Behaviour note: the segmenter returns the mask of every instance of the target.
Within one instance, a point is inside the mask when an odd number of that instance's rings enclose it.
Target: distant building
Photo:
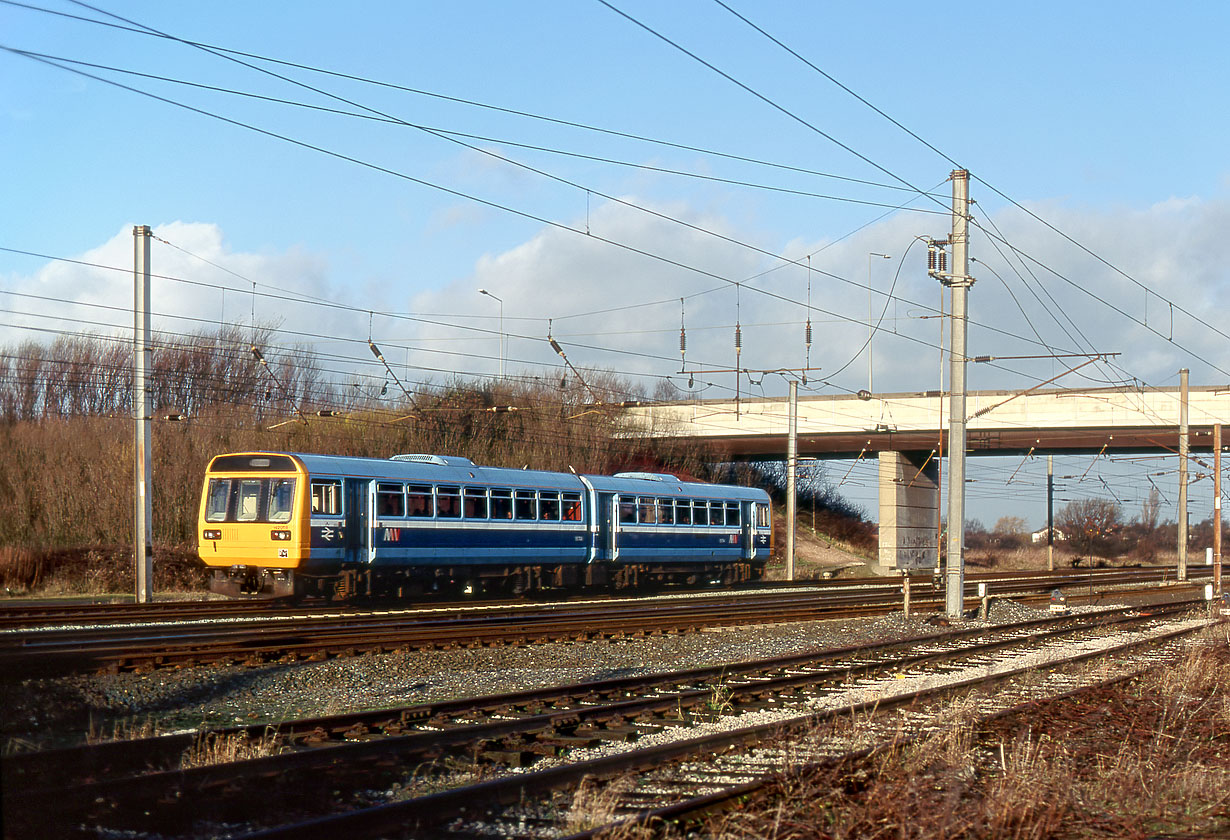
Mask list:
[[[1046,543],[1047,539],[1047,529],[1042,529],[1031,534],[1031,542],[1034,544]],[[1054,529],[1054,542],[1061,542],[1066,541],[1067,537],[1060,529]]]

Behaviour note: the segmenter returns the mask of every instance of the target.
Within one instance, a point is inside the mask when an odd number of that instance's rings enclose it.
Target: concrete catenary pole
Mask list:
[[[1054,544],[1054,526],[1053,513],[1054,491],[1053,455],[1047,455],[1047,571],[1054,571],[1054,558],[1053,554]]]
[[[134,542],[135,594],[137,602],[146,603],[152,600],[152,395],[147,382],[147,372],[151,369],[152,349],[150,345],[150,243],[152,232],[149,226],[134,226],[134,350],[133,405],[135,421],[135,491]]]
[[[798,383],[792,379],[789,383],[789,409],[788,432],[787,472],[786,549],[786,580],[794,580],[797,492],[797,413]]]
[[[949,485],[946,603],[946,615],[954,621],[963,618],[965,465],[966,445],[966,363],[968,291],[973,282],[968,273],[968,171],[955,169],[951,174],[953,194],[952,203],[952,272],[948,279],[952,289],[952,309],[950,355],[950,372]]]
[[[1213,426],[1214,468],[1213,543],[1213,559],[1214,563],[1213,572],[1214,596],[1219,599],[1222,594],[1222,557],[1221,544],[1222,540],[1221,527],[1222,508],[1221,501],[1221,453],[1222,427],[1220,423]]]
[[[1188,411],[1189,401],[1189,369],[1180,369],[1180,387],[1178,501],[1177,542],[1177,578],[1181,581],[1187,580],[1188,512],[1188,475],[1189,441]]]

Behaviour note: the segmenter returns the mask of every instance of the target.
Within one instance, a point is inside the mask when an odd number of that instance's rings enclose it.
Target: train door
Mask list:
[[[597,507],[595,513],[597,528],[598,559],[610,561],[617,560],[619,555],[618,535],[617,496],[611,493],[597,493]]]
[[[742,554],[742,559],[755,559],[757,550],[756,545],[756,515],[755,502],[743,501],[740,506]]]
[[[344,482],[345,506],[345,543],[344,562],[348,564],[368,563],[371,559],[370,513],[372,482],[367,480],[346,478]]]

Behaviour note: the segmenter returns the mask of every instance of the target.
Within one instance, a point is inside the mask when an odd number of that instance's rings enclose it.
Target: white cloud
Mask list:
[[[247,324],[254,314],[250,280],[258,280],[255,320],[321,339],[318,349],[347,357],[326,366],[341,371],[367,364],[365,314],[267,298],[262,291],[348,302],[361,298],[376,315],[373,335],[391,361],[425,369],[405,371],[409,380],[496,373],[499,363],[497,303],[477,293],[483,287],[504,300],[508,371],[522,372],[561,362],[546,342],[548,323],[574,365],[649,377],[675,376],[679,370],[680,297],[685,298],[688,367],[700,382],[717,382],[704,396],[727,396],[735,377],[703,371],[735,366],[733,327],[737,316],[742,325],[742,366],[753,370],[800,367],[805,363],[804,330],[807,271],[695,230],[680,227],[614,202],[593,206],[587,218],[592,237],[546,227],[519,246],[475,257],[471,274],[433,289],[352,288],[323,255],[301,250],[256,253],[234,250],[217,224],[172,222],[153,232],[184,251],[153,242],[152,272],[211,286],[154,279],[155,327],[184,333],[225,319]],[[1182,314],[1180,306],[1227,333],[1218,314],[1227,308],[1229,203],[1182,197],[1144,208],[1080,209],[1055,202],[1030,206],[1035,212],[1154,291],[1149,293],[1014,208],[977,218],[1028,254],[1022,279],[979,230],[972,235],[974,287],[970,293],[971,355],[1035,355],[1086,350],[1123,353],[1116,364],[1153,385],[1172,380],[1179,366],[1191,367],[1194,385],[1230,380],[1230,341]],[[900,214],[835,242],[821,238],[774,243],[768,233],[747,234],[719,210],[702,211],[681,202],[656,208],[700,228],[801,259],[811,253],[813,343],[809,362],[842,390],[865,388],[869,252],[890,253],[893,260],[870,260],[876,318],[895,279],[894,295],[873,345],[876,391],[920,391],[939,387],[939,284],[925,273],[925,249],[913,237],[946,233],[945,217]],[[131,328],[133,237],[129,226],[77,259],[120,268],[113,271],[57,262],[5,284],[11,290],[50,299],[10,298],[10,308],[53,318],[10,314],[5,322],[69,331],[106,330],[124,334]],[[971,387],[1024,388],[1063,370],[1064,363],[1045,361],[1004,363],[1018,374],[977,364],[971,371]],[[382,311],[428,313],[423,322],[383,319]],[[3,343],[48,335],[9,328],[0,333]],[[784,392],[783,379],[768,377],[766,393]],[[1110,304],[1144,322],[1147,328],[1112,310]],[[1090,383],[1078,376],[1060,381],[1075,386]],[[242,275],[236,277],[183,251]],[[1045,264],[1068,279],[1062,280],[1036,264]],[[744,378],[740,390],[760,393]],[[1121,376],[1102,368],[1094,377]]]
[[[298,308],[268,295],[336,297],[328,282],[328,265],[322,257],[296,249],[280,253],[250,253],[231,250],[217,224],[177,222],[154,226],[150,257],[152,329],[174,334],[216,329],[220,322],[249,325],[254,317],[261,324],[287,322],[300,313],[310,322],[306,330],[327,330],[336,319],[325,313]],[[51,261],[32,275],[12,277],[5,285],[15,313],[0,330],[0,343],[8,344],[25,340],[48,341],[58,332],[88,332],[131,336],[134,299],[134,238],[132,226],[126,226],[106,242],[66,261]],[[258,284],[253,296],[252,280]]]

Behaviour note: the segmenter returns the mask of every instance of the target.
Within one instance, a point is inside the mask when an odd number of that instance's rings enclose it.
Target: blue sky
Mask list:
[[[47,9],[117,23],[106,11],[179,38],[414,89],[420,94],[245,58],[317,92],[183,44],[10,5],[0,5],[3,46],[471,135],[469,148],[416,128],[95,70],[90,72],[326,151],[313,150],[6,52],[0,54],[0,155],[6,174],[0,247],[121,266],[131,263],[131,225],[148,224],[173,246],[154,249],[154,271],[211,285],[155,284],[155,306],[166,329],[194,329],[209,321],[276,323],[328,353],[353,354],[360,378],[368,331],[413,381],[495,373],[499,363],[495,302],[476,293],[483,286],[503,298],[510,371],[540,372],[557,361],[544,340],[549,325],[579,367],[608,369],[652,384],[677,372],[681,296],[689,335],[688,361],[699,369],[732,367],[732,324],[743,323],[745,367],[800,366],[808,273],[782,260],[812,259],[813,364],[824,368],[821,394],[865,388],[869,251],[893,255],[871,266],[875,313],[885,315],[874,345],[875,391],[912,391],[938,388],[937,284],[926,276],[916,235],[945,235],[950,157],[974,174],[976,285],[971,294],[971,353],[1121,352],[1116,365],[1062,380],[1073,387],[1129,381],[1172,386],[1182,365],[1192,369],[1193,385],[1230,382],[1230,341],[1182,312],[1213,322],[1226,305],[1230,171],[1226,156],[1230,64],[1223,55],[1230,8],[1221,3],[1115,3],[957,4],[948,16],[913,4],[732,3],[732,7],[942,152],[938,154],[710,0],[612,4],[763,96],[763,100],[598,2],[482,3],[107,3],[96,8],[48,0]],[[0,342],[46,337],[42,329],[124,329],[125,317],[97,306],[130,301],[129,278],[0,251],[0,289],[56,299],[8,297]],[[1017,464],[973,462],[969,509],[987,524],[1016,509],[1022,492],[1003,483]],[[1064,370],[1054,361],[970,370],[972,388],[1024,388]],[[1139,464],[1102,462],[1096,468],[1133,516],[1148,485]],[[441,99],[449,97],[777,164],[774,168]],[[250,293],[253,279],[261,289],[342,302],[373,314],[282,302]],[[860,464],[843,490],[875,515],[873,469]],[[1007,202],[1005,194],[1126,273],[1126,279]],[[1037,262],[1028,274],[982,231],[994,231]],[[667,174],[665,168],[813,194],[800,195]],[[517,143],[637,164],[638,168],[525,149]],[[734,382],[713,375],[703,396],[726,396]],[[1046,464],[1039,459],[1020,471],[1036,491]],[[1044,493],[1032,493],[1024,517],[1037,525]],[[1103,494],[1100,484],[1070,488],[1069,497]],[[903,183],[937,193],[933,201],[900,188]],[[511,158],[566,182],[513,166]]]

